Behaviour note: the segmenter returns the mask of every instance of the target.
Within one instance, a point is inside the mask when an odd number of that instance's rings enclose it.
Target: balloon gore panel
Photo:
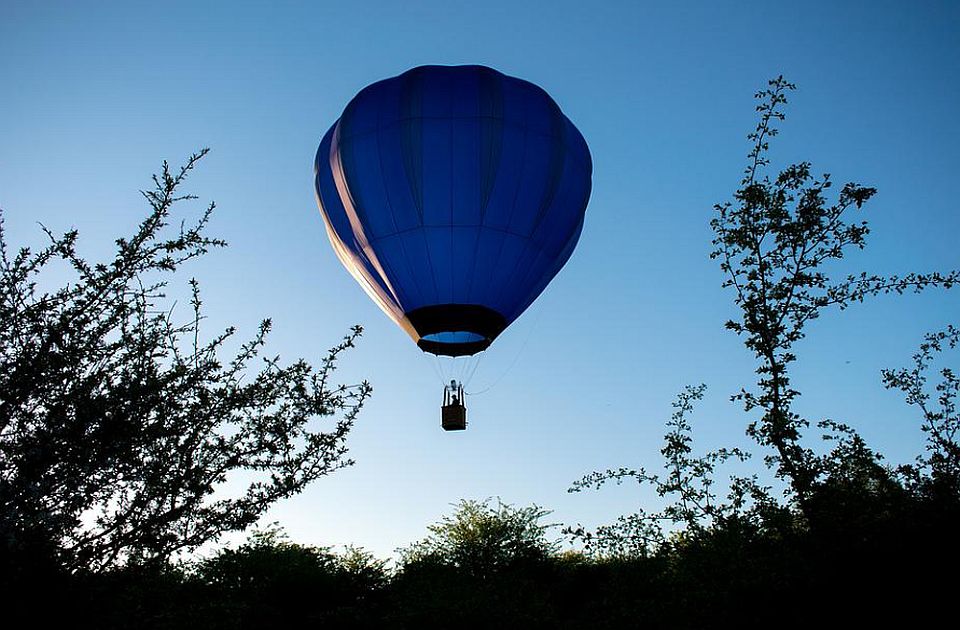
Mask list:
[[[592,162],[582,135],[540,87],[482,66],[422,66],[366,87],[351,101],[321,141],[315,164],[315,191],[331,243],[340,260],[372,298],[426,352],[456,356],[481,352],[537,298],[571,255],[580,234],[591,189]]]

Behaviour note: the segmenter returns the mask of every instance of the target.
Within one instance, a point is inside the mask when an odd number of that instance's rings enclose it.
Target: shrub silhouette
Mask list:
[[[142,192],[151,210],[131,238],[118,238],[113,260],[91,263],[76,253],[77,231],[49,235],[50,243],[41,251],[10,253],[0,225],[0,463],[0,562],[18,564],[17,556],[30,559],[46,554],[50,562],[70,571],[106,569],[127,564],[158,563],[217,539],[222,533],[249,528],[274,502],[297,493],[312,481],[347,465],[345,439],[370,390],[370,385],[337,386],[330,383],[340,354],[352,346],[362,330],[356,328],[315,368],[302,359],[285,366],[276,358],[261,358],[271,321],[263,321],[257,334],[232,357],[222,358],[225,343],[235,334],[232,327],[203,342],[199,285],[192,279],[192,310],[183,320],[164,301],[164,291],[173,274],[185,264],[226,243],[205,234],[214,207],[211,203],[193,224],[170,230],[174,211],[194,197],[180,192],[185,179],[206,153],[205,149],[174,171],[165,163],[151,190]],[[214,497],[229,475],[245,471],[253,478],[239,497]],[[58,263],[74,273],[51,291],[39,290]]]
[[[289,541],[279,529],[271,528],[253,533],[245,544],[236,549],[225,549],[196,567],[196,579],[210,587],[227,614],[237,620],[243,628],[271,628],[309,624],[326,627],[331,624],[346,627],[351,623],[359,623],[376,605],[376,595],[386,580],[384,564],[362,550],[352,548],[342,555],[332,553],[330,549],[300,545]]]

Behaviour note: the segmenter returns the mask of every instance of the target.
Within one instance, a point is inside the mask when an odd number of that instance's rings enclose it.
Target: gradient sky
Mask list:
[[[626,486],[589,494],[566,494],[569,483],[592,470],[619,465],[658,467],[664,421],[678,389],[704,381],[710,390],[693,417],[697,448],[744,445],[747,418],[728,396],[753,381],[753,359],[722,323],[735,313],[718,267],[708,258],[712,204],[729,199],[740,178],[754,118],[752,94],[780,72],[798,85],[771,153],[776,165],[808,159],[840,183],[854,180],[880,189],[863,211],[873,226],[867,249],[846,259],[837,271],[890,273],[957,268],[960,220],[954,189],[960,156],[960,2],[457,2],[0,2],[0,201],[12,245],[42,244],[38,221],[55,230],[80,229],[82,252],[93,258],[110,257],[113,238],[131,231],[147,210],[138,194],[163,158],[177,164],[199,147],[212,147],[188,189],[219,206],[210,230],[231,244],[185,269],[179,291],[191,274],[202,282],[210,334],[232,322],[249,337],[262,317],[274,318],[271,353],[317,360],[356,322],[367,328],[359,348],[345,356],[340,375],[347,383],[367,378],[376,390],[348,441],[356,465],[324,479],[269,512],[299,542],[324,545],[360,544],[383,556],[419,537],[460,498],[501,497],[504,502],[553,508],[555,522],[597,524],[652,501],[649,491]],[[485,354],[467,391],[491,390],[468,398],[470,430],[448,434],[439,429],[440,384],[433,363],[376,308],[337,261],[328,243],[312,192],[313,158],[320,138],[358,89],[416,65],[480,63],[542,85],[584,134],[594,159],[594,188],[579,248],[545,293]],[[882,390],[879,369],[906,365],[923,333],[957,320],[960,290],[877,300],[815,321],[797,351],[798,412],[848,422],[893,463],[907,462],[923,449],[918,418],[897,393]]]

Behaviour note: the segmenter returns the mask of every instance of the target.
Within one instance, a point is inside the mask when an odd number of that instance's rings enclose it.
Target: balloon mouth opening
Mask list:
[[[418,342],[418,346],[426,352],[447,356],[463,356],[475,354],[487,348],[493,342],[480,334],[468,331],[451,331],[428,334],[422,337]]]
[[[482,341],[486,339],[483,335],[467,331],[454,331],[450,332],[441,332],[425,335],[421,338],[429,342],[445,344],[453,344],[472,343]]]
[[[486,349],[507,325],[506,319],[499,313],[485,306],[470,304],[443,304],[423,307],[407,312],[405,316],[418,335],[417,344],[423,351],[439,355],[452,356],[463,356],[475,354]]]
[[[435,341],[425,338],[421,338],[416,344],[425,352],[437,355],[456,357],[474,355],[486,349],[493,341],[471,333],[466,333],[478,338],[480,338],[476,341],[463,341],[459,342],[441,341]],[[458,334],[456,333],[446,333],[449,334]]]

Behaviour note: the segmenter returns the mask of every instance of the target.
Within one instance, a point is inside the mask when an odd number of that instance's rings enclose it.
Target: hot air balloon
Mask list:
[[[451,356],[473,355],[486,349],[539,295],[568,260],[580,236],[591,188],[592,161],[584,138],[546,92],[534,84],[480,65],[460,66],[421,66],[364,88],[349,103],[321,141],[315,160],[315,190],[327,233],[338,258],[381,309],[427,353]]]

